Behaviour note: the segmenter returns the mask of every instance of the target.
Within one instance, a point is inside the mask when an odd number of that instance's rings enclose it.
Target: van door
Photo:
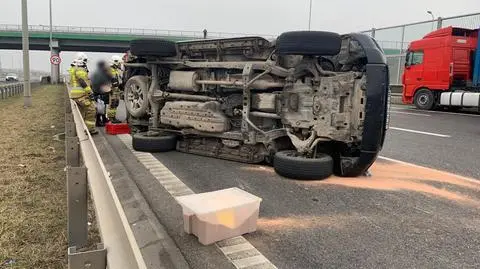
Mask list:
[[[413,98],[414,92],[416,89],[424,84],[423,79],[423,75],[424,67],[423,63],[424,53],[422,49],[417,51],[409,51],[407,54],[404,76],[405,90],[405,95]]]

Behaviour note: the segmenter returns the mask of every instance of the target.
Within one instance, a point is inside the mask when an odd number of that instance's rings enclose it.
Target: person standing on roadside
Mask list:
[[[111,91],[113,78],[110,72],[110,69],[106,62],[102,60],[97,63],[97,67],[92,76],[91,85],[97,105],[96,116],[96,125],[100,127],[104,126],[109,121],[105,115],[106,111],[106,106],[109,102],[109,95]]]

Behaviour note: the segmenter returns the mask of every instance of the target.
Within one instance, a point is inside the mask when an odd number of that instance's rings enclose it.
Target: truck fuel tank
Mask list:
[[[480,93],[476,92],[445,92],[441,94],[440,101],[440,105],[449,106],[475,107],[479,107],[480,105]]]

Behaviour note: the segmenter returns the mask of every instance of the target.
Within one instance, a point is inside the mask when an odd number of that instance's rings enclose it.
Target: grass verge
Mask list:
[[[23,98],[19,96],[0,101],[0,268],[66,268],[66,252],[67,246],[66,223],[66,199],[64,147],[64,141],[57,141],[53,139],[53,135],[64,132],[64,86],[42,86],[33,92],[33,104],[31,108],[23,109]]]

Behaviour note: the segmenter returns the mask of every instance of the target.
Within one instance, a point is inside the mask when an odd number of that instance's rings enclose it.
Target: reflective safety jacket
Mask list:
[[[111,66],[110,69],[110,73],[114,81],[114,82],[118,82],[118,84],[121,84],[121,70],[117,67]]]
[[[73,67],[73,71],[71,74],[71,80],[70,78],[71,85],[70,98],[77,98],[85,96],[85,95],[89,95],[92,91],[90,86],[90,82],[88,76],[88,72],[86,68],[82,67]],[[82,87],[82,86],[80,82],[82,80],[87,84],[86,87]]]
[[[73,74],[75,70],[76,67],[75,66],[71,66],[68,70],[69,76],[69,83],[70,87],[72,84],[72,80],[74,76],[74,74]]]

